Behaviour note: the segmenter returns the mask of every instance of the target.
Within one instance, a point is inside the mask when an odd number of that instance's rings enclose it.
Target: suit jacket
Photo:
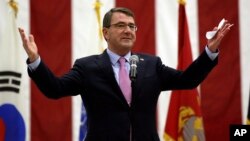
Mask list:
[[[87,123],[88,129],[86,141],[130,141],[130,137],[134,141],[159,141],[156,126],[156,108],[159,95],[161,91],[177,89],[191,89],[197,87],[205,78],[212,69],[217,63],[217,58],[213,61],[208,57],[205,51],[184,71],[178,71],[162,64],[161,59],[158,57],[144,54],[138,54],[139,60],[137,67],[138,74],[135,82],[132,83],[132,99],[131,106],[128,105],[123,95],[115,78],[109,57],[106,51],[100,55],[96,55],[78,59],[71,70],[66,74],[59,78],[54,75],[42,61],[34,72],[29,71],[30,76],[45,95],[50,98],[55,99],[66,96],[70,96],[80,94],[87,112],[88,119]]]

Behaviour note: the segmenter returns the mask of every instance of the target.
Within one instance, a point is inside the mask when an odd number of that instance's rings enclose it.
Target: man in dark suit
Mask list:
[[[159,141],[156,126],[156,107],[158,98],[161,91],[176,89],[191,89],[197,87],[205,78],[212,69],[217,63],[218,47],[222,39],[228,32],[232,25],[226,21],[215,37],[209,40],[205,50],[184,72],[173,69],[164,65],[159,57],[143,54],[137,54],[130,52],[136,40],[136,32],[137,28],[135,22],[133,13],[129,9],[123,8],[114,8],[106,13],[103,22],[103,34],[106,41],[107,41],[108,47],[102,54],[86,57],[76,60],[72,69],[66,74],[59,78],[55,76],[43,62],[38,53],[38,49],[35,43],[33,36],[26,37],[23,29],[19,28],[20,34],[22,38],[24,48],[28,55],[29,75],[43,93],[48,97],[54,99],[60,98],[66,96],[71,96],[80,94],[87,112],[88,118],[87,124],[88,128],[87,132],[86,141]],[[128,78],[131,67],[129,63],[129,59],[132,55],[137,55],[138,59],[137,66],[136,80],[131,83]],[[125,69],[126,76],[121,74]],[[125,90],[123,87],[125,84]]]

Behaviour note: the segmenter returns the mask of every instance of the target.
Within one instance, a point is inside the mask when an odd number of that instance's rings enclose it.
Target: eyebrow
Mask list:
[[[126,24],[131,25],[135,25],[135,23],[130,23],[132,22],[128,23],[124,22],[121,21],[113,24]]]

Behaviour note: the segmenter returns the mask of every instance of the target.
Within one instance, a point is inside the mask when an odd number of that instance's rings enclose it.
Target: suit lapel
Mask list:
[[[136,80],[133,85],[132,88],[133,86],[132,95],[132,106],[134,102],[138,97],[140,93],[140,91],[142,87],[142,83],[145,72],[145,67],[146,69],[145,64],[146,66],[144,59],[144,58],[139,55],[137,55],[139,58],[139,62],[137,64],[137,75]]]
[[[126,101],[125,97],[124,97],[122,92],[115,78],[114,72],[112,67],[110,59],[106,51],[106,50],[103,52],[104,53],[100,55],[96,61],[97,64],[102,71],[104,76],[108,78],[107,79],[114,88],[115,92],[114,93],[114,97],[118,98],[117,99],[121,101],[121,103],[122,103],[128,107],[129,107],[129,106]]]

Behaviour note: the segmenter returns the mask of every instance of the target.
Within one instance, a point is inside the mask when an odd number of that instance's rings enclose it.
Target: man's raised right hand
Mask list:
[[[29,38],[27,38],[23,29],[22,28],[18,28],[20,35],[22,39],[23,46],[28,56],[30,63],[34,62],[35,60],[39,58],[38,49],[36,43],[35,43],[33,35],[30,34],[28,37]]]

